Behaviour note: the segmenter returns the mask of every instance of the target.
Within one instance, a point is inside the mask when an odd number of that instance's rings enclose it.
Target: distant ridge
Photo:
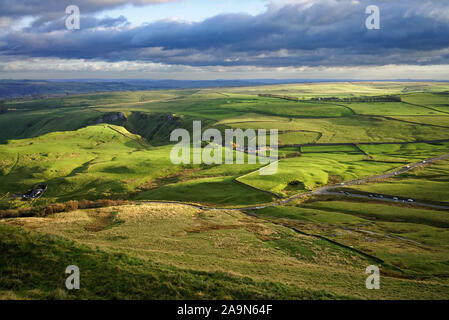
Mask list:
[[[377,82],[381,81],[390,82],[448,82],[448,81],[399,79],[397,80],[365,80],[343,79],[260,79],[238,80],[174,80],[166,79],[162,80],[140,79],[60,79],[56,80],[0,80],[0,98],[5,99],[24,98],[28,97],[33,98],[88,93],[122,91],[157,90],[166,89],[184,89],[203,88],[226,87],[235,87],[269,85],[282,84],[305,83],[342,82]]]

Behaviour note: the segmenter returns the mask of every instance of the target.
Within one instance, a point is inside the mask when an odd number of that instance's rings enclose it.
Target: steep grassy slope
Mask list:
[[[257,281],[221,272],[202,272],[187,270],[160,264],[156,262],[137,258],[120,253],[109,253],[57,237],[26,231],[0,223],[1,250],[0,261],[0,299],[320,299],[339,298],[321,291],[301,289],[295,286],[266,281]],[[75,263],[80,268],[80,290],[68,291],[65,287],[66,267]]]
[[[159,177],[175,173],[184,169],[179,166],[173,166],[169,158],[169,147],[151,148],[139,136],[131,134],[121,127],[106,125],[90,126],[76,131],[51,133],[37,138],[11,141],[6,145],[0,145],[0,163],[3,174],[0,178],[1,192],[11,194],[24,192],[36,183],[45,182],[49,187],[45,199],[63,201],[74,199],[99,199],[97,198],[124,196],[146,181]]]
[[[31,203],[36,206],[54,202],[86,199],[90,200],[112,198],[149,200],[153,199],[172,200],[228,205],[244,205],[271,201],[273,197],[262,192],[256,191],[233,182],[236,177],[261,168],[261,164],[231,165],[174,165],[170,159],[171,145],[152,147],[142,138],[129,132],[122,127],[102,124],[73,131],[51,133],[36,138],[10,141],[5,145],[0,145],[0,197],[2,209],[31,204],[23,201],[8,201],[12,195],[24,193],[38,183],[48,183],[48,189],[44,197]]]
[[[382,291],[370,291],[365,288],[365,267],[377,263],[351,250],[318,238],[302,235],[290,229],[231,211],[204,211],[180,205],[148,204],[137,206],[128,206],[59,214],[45,218],[4,219],[2,223],[11,224],[43,234],[49,234],[71,239],[78,243],[98,248],[108,254],[90,253],[92,259],[87,261],[75,251],[59,251],[50,256],[70,258],[70,264],[79,264],[82,276],[84,271],[88,278],[80,285],[86,290],[106,290],[115,283],[121,284],[104,295],[110,298],[114,293],[126,298],[125,290],[132,286],[129,297],[138,297],[140,291],[143,297],[198,298],[223,297],[317,298],[346,296],[362,298],[419,298],[444,297],[447,292],[447,284],[434,281],[423,281],[402,279],[386,276],[382,277]],[[21,245],[12,237],[6,246],[9,258],[22,263],[35,260],[23,260],[16,250],[30,251],[37,256],[43,250],[42,246]],[[57,261],[59,268],[53,268],[47,283],[60,284],[64,275],[57,272],[64,267],[64,261]],[[122,262],[117,265],[116,254],[124,254]],[[99,276],[95,271],[105,263],[105,269]],[[175,281],[171,280],[173,272],[179,272]],[[126,261],[134,262],[137,266],[128,267]],[[237,283],[236,287],[230,290],[231,283]],[[129,277],[124,275],[125,270],[131,273]],[[34,235],[32,239],[43,239]],[[276,287],[268,282],[276,282]],[[166,269],[168,274],[161,275]],[[37,267],[31,267],[35,273]],[[142,283],[135,282],[142,278]],[[95,285],[94,280],[101,280]],[[141,263],[148,260],[152,263]]]
[[[7,140],[16,139],[30,138],[57,131],[69,131],[76,130],[90,123],[103,114],[95,109],[84,108],[48,109],[41,110],[28,110],[8,111],[8,113],[0,115],[0,126],[3,130],[0,130],[0,142],[4,144]]]

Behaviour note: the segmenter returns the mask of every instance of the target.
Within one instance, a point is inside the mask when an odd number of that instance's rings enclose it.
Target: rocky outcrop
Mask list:
[[[120,122],[126,122],[127,120],[126,116],[123,113],[119,112],[112,112],[114,113],[109,113],[102,116],[93,121],[93,124],[97,124],[106,123],[110,124]]]

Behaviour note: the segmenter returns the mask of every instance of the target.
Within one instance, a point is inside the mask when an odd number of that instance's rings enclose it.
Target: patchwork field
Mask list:
[[[441,202],[449,202],[449,160],[444,160],[425,167],[421,167],[399,177],[383,182],[358,186],[354,189],[366,192],[387,194],[405,197],[410,197],[417,199],[427,200]]]
[[[366,161],[365,155],[357,155],[342,152],[340,153],[304,153],[301,157],[282,160],[279,164],[279,168],[276,176],[264,176],[254,173],[241,178],[240,181],[252,186],[284,196],[315,189],[328,184],[336,184],[347,181],[388,171],[397,167],[397,164],[372,161]]]

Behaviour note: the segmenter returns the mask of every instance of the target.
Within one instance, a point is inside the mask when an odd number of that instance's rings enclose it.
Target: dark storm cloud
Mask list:
[[[128,20],[123,16],[116,18],[107,17],[103,18],[98,18],[91,16],[82,16],[80,22],[85,29],[100,28],[104,28],[121,27],[129,25]],[[34,34],[39,33],[47,33],[53,31],[57,31],[64,30],[65,26],[65,17],[61,17],[63,18],[42,24],[39,26],[34,26],[28,27],[23,30],[24,33],[30,33]]]
[[[101,20],[90,18],[81,21],[81,30],[74,32],[64,30],[62,21],[52,22],[20,32],[11,32],[0,38],[0,54],[39,57],[78,58],[111,61],[134,60],[197,66],[225,65],[286,66],[342,66],[404,64],[449,64],[449,2],[434,0],[387,1],[323,0],[299,0],[295,3],[281,6],[272,4],[265,13],[255,16],[240,14],[223,14],[197,23],[161,21],[134,28],[129,27],[124,18]],[[365,7],[376,3],[381,9],[381,30],[366,30],[365,25]]]
[[[174,2],[178,0],[0,0],[0,17],[6,17],[16,19],[28,16],[31,16],[37,18],[33,25],[39,26],[43,23],[60,18],[62,12],[65,12],[66,7],[70,5],[76,5],[82,9],[84,14],[94,13],[130,4],[138,6],[170,2]]]

